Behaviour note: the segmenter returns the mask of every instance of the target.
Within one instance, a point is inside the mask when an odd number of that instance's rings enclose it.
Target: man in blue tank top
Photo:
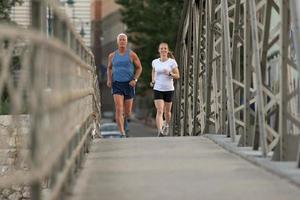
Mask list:
[[[132,109],[133,99],[135,95],[135,87],[137,83],[138,79],[141,74],[142,70],[142,66],[139,58],[136,53],[131,50],[127,48],[128,41],[127,40],[127,35],[121,32],[117,37],[118,49],[115,51],[109,54],[108,58],[107,77],[107,86],[112,88],[112,92],[115,105],[115,118],[122,136],[122,137],[126,137],[125,130],[124,116],[126,120],[130,117]]]

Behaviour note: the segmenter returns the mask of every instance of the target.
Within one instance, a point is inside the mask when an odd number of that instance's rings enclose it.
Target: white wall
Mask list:
[[[31,0],[24,0],[24,3],[20,6],[12,7],[11,14],[10,18],[11,16],[12,21],[14,21],[18,24],[25,28],[29,26],[31,23],[31,4]]]

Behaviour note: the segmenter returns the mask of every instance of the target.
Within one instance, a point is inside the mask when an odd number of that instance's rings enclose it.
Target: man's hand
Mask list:
[[[112,84],[111,80],[107,80],[107,85],[110,89],[111,88]]]
[[[136,81],[135,80],[131,80],[129,83],[130,86],[135,87],[136,85]]]

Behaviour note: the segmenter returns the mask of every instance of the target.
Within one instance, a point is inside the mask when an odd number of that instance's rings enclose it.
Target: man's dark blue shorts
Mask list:
[[[129,85],[129,82],[121,82],[115,81],[113,82],[112,83],[112,92],[113,96],[115,94],[123,95],[124,97],[124,99],[130,99],[134,98],[135,94],[135,88]]]

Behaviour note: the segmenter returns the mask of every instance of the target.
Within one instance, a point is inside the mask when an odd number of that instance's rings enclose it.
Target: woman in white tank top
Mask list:
[[[159,51],[160,57],[152,61],[152,80],[149,86],[153,87],[154,95],[154,103],[157,111],[156,114],[156,124],[158,131],[158,136],[164,136],[168,135],[171,118],[172,99],[174,91],[174,86],[173,79],[179,79],[179,72],[177,64],[173,56],[169,50],[168,44],[163,42],[164,43],[160,43],[158,51]],[[166,123],[163,128],[163,114],[165,115]]]

